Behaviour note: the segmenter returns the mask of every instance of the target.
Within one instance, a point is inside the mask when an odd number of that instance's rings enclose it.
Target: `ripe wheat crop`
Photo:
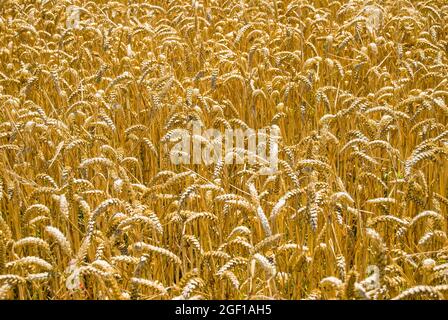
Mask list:
[[[0,1],[0,299],[448,299],[448,5],[446,0],[413,1],[405,0],[366,1],[356,0],[152,0],[148,1],[6,0]],[[192,129],[195,122],[220,131],[279,128],[278,170],[266,175],[267,160],[237,146],[223,156],[240,160],[230,165],[223,160],[210,164],[174,164],[171,155],[189,156],[173,148],[179,132]],[[194,134],[191,142],[210,147],[218,140]],[[264,142],[272,150],[272,136]]]

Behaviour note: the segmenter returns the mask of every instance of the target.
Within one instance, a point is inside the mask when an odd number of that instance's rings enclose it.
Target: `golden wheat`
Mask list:
[[[0,299],[448,299],[448,105],[448,41],[448,7],[445,0],[419,1],[304,0],[246,1],[233,0],[125,1],[48,0],[35,2],[3,0],[0,7]],[[278,154],[278,171],[270,172],[268,160],[239,145],[230,147],[216,163],[174,164],[171,160],[176,154],[189,159],[190,153],[173,148],[185,131],[192,133],[190,143],[210,150],[219,145],[220,139],[194,133],[195,124],[225,132],[264,130],[259,147]],[[242,142],[248,146],[255,137],[252,131]]]

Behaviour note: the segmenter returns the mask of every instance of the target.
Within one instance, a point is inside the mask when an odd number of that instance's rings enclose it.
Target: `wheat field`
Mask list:
[[[0,1],[0,299],[448,299],[448,3],[444,0],[415,1],[247,0],[152,0],[148,1],[6,0]],[[174,133],[191,129],[194,121],[217,130],[279,128],[278,170],[266,176],[264,161],[246,162],[250,154],[234,152],[245,163],[175,164],[171,160]],[[212,145],[215,140],[194,136],[201,145]]]

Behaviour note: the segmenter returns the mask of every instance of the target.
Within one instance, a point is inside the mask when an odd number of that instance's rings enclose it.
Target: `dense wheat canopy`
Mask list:
[[[333,1],[329,0],[154,0],[148,1],[2,0],[0,4],[0,299],[448,299],[448,3],[444,0]],[[171,158],[176,133],[183,129],[192,130],[194,121],[218,130],[280,128],[278,171],[265,175],[266,163],[259,157],[252,163],[173,164]],[[195,135],[192,140],[206,146],[217,144],[215,139]],[[235,147],[231,154],[247,160],[252,155]]]

